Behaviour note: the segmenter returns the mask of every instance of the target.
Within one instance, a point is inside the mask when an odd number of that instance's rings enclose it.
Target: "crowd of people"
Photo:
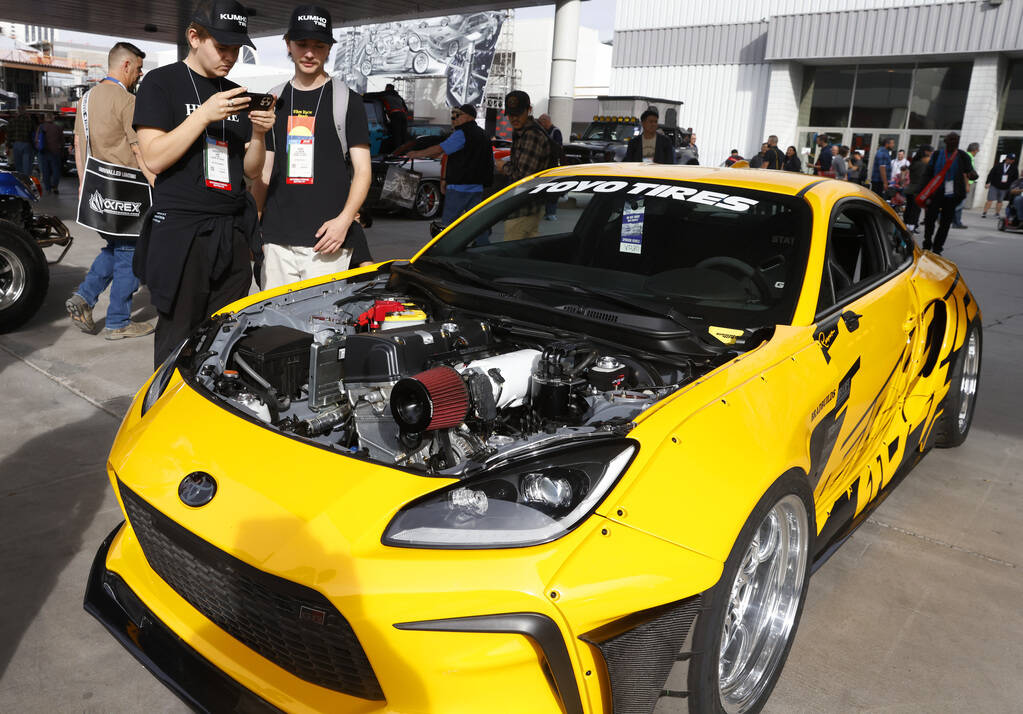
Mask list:
[[[33,164],[38,162],[42,186],[45,193],[58,194],[65,149],[63,130],[55,121],[55,116],[51,111],[34,116],[21,105],[7,123],[6,130],[6,143],[11,165],[18,171],[31,175]]]
[[[76,120],[74,150],[80,181],[79,216],[114,190],[130,190],[106,183],[92,162],[99,162],[146,189],[135,216],[99,216],[93,225],[105,243],[82,282],[65,303],[69,317],[85,332],[95,333],[92,311],[103,291],[111,288],[104,337],[114,340],[155,333],[153,362],[159,366],[205,317],[247,294],[253,277],[264,290],[373,263],[360,215],[372,180],[369,131],[360,96],[324,70],[334,40],[331,16],[325,8],[310,5],[295,7],[284,40],[295,71],[292,78],[265,95],[252,94],[226,78],[248,40],[246,8],[234,0],[203,0],[192,15],[185,31],[189,51],[184,60],[152,71],[135,95],[145,54],[131,43],[119,42],[109,51],[107,76],[82,98]],[[978,178],[973,162],[980,147],[975,143],[960,151],[958,134],[950,133],[941,148],[920,147],[910,159],[888,139],[877,149],[869,176],[862,152],[834,143],[822,132],[805,169],[794,145],[783,151],[772,134],[748,163],[754,168],[815,174],[867,185],[901,210],[911,231],[919,228],[921,204],[926,203],[924,247],[940,253],[950,227],[965,227],[960,216],[969,189]],[[477,122],[477,108],[469,103],[451,109],[451,133],[436,145],[408,152],[408,157],[441,159],[445,165],[443,214],[432,230],[442,230],[480,201],[495,179],[513,182],[561,162],[563,135],[546,113],[534,120],[529,94],[517,89],[505,96],[504,109],[514,132],[510,155],[495,163],[490,141]],[[23,110],[8,123],[7,139],[15,168],[28,173],[38,149],[45,190],[58,192],[63,134],[50,118],[37,125]],[[641,115],[641,129],[627,144],[624,161],[699,164],[695,133],[686,131],[678,148],[659,126],[658,111],[652,106]],[[987,173],[984,217],[992,205],[998,214],[1007,196],[1023,210],[1023,183],[1010,153]],[[558,220],[554,201],[512,215],[503,225],[505,241],[537,235],[540,219]],[[144,282],[159,316],[155,324],[131,321],[132,297]],[[391,85],[393,113],[408,113]],[[745,161],[734,148],[725,165]]]
[[[205,317],[248,293],[253,277],[264,290],[373,262],[360,220],[372,176],[367,120],[360,96],[326,73],[325,64],[333,42],[331,14],[324,8],[310,5],[295,7],[284,40],[295,69],[293,79],[271,90],[272,101],[249,92],[226,78],[248,38],[246,9],[234,0],[208,0],[199,4],[184,31],[189,50],[183,61],[153,70],[141,85],[143,51],[128,42],[117,43],[108,55],[108,73],[80,102],[75,132],[75,158],[80,177],[79,208],[103,213],[103,199],[124,188],[104,181],[103,173],[133,178],[146,189],[135,216],[92,216],[93,225],[105,243],[85,278],[65,304],[70,319],[86,333],[96,332],[92,311],[104,289],[111,288],[104,336],[111,340],[154,334],[154,364],[159,366]],[[476,106],[465,104],[451,110],[452,132],[443,142],[408,155],[445,160],[443,228],[479,202],[497,174],[511,182],[559,164],[561,133],[546,114],[534,120],[529,94],[514,90],[506,96],[504,110],[515,132],[509,157],[495,164],[489,140],[476,122]],[[556,220],[556,206],[526,211],[505,222],[505,239],[535,235],[541,217]],[[155,324],[131,321],[131,298],[144,282],[159,316]],[[32,168],[24,145],[32,130],[16,122],[10,134],[17,167]],[[96,170],[96,161],[112,169]]]

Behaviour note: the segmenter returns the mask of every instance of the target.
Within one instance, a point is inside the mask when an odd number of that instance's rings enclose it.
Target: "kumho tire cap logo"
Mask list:
[[[142,202],[137,202],[125,201],[114,199],[104,198],[100,192],[97,190],[90,195],[88,202],[89,207],[96,213],[133,217],[140,217]]]

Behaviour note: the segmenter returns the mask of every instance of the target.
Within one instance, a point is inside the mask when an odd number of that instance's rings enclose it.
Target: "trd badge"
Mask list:
[[[193,507],[200,507],[210,502],[217,490],[217,484],[214,478],[206,472],[197,471],[189,474],[182,479],[178,489],[179,498],[187,505]]]

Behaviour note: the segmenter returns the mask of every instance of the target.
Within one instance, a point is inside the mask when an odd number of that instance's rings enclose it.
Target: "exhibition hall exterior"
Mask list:
[[[864,150],[869,157],[888,135],[895,138],[897,147],[911,151],[923,144],[937,145],[944,133],[957,130],[965,142],[980,142],[977,165],[985,170],[1003,154],[1023,148],[1023,2],[914,0],[763,0],[723,3],[712,0],[617,0],[610,93],[669,97],[684,101],[681,123],[697,132],[701,164],[719,165],[734,147],[747,157],[755,153],[768,135],[776,134],[782,147],[794,145],[805,158],[818,132],[826,132],[831,140]]]

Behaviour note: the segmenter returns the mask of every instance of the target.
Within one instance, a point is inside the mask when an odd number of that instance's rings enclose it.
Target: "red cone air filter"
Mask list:
[[[402,431],[415,433],[455,427],[463,422],[468,411],[469,404],[468,391],[460,375],[452,367],[440,366],[401,380],[393,387],[390,400],[392,413]]]

